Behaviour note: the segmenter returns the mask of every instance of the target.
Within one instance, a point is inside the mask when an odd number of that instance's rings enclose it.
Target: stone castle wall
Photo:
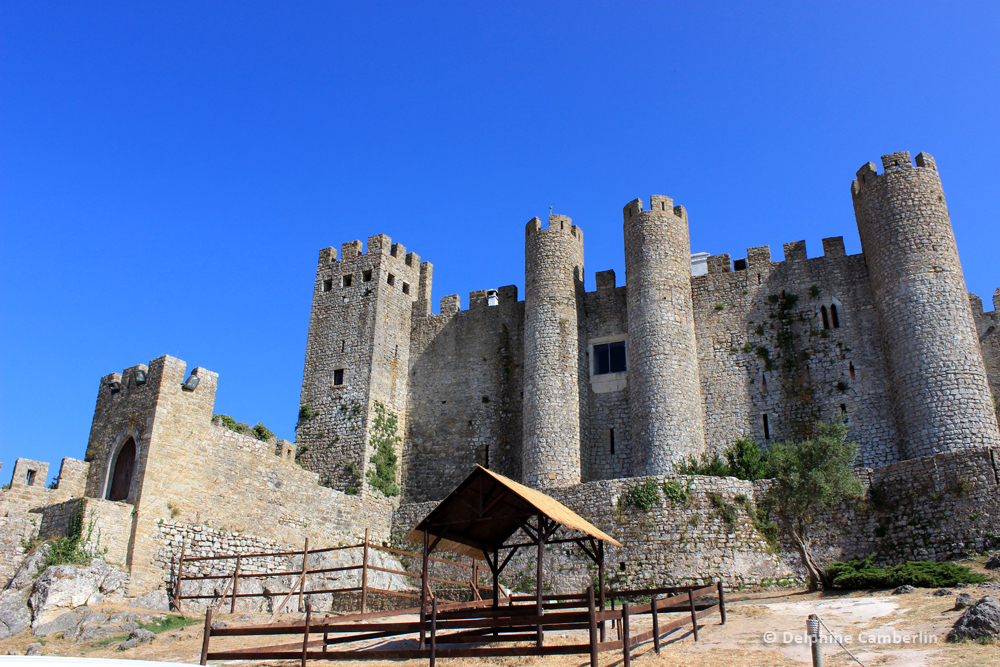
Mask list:
[[[1000,288],[998,288],[992,298],[993,310],[984,312],[983,301],[978,297],[970,293],[970,298],[976,327],[993,398],[1000,400]]]

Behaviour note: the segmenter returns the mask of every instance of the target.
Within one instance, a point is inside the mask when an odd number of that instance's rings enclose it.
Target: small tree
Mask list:
[[[860,497],[864,488],[854,474],[853,463],[857,455],[857,444],[845,442],[848,428],[841,418],[829,424],[817,421],[812,439],[777,443],[770,448],[767,464],[768,477],[774,480],[766,496],[766,502],[799,552],[803,564],[809,575],[811,592],[829,584],[824,573],[813,561],[808,530],[815,520],[817,511],[831,507],[846,499]]]

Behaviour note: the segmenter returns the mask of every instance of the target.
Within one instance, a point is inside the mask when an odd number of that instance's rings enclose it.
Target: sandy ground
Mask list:
[[[932,597],[930,589],[899,596],[866,592],[822,594],[780,589],[727,595],[728,622],[723,627],[717,617],[704,618],[695,643],[689,629],[667,636],[660,656],[655,655],[651,642],[632,650],[635,667],[681,666],[700,667],[742,667],[798,666],[811,664],[810,650],[804,639],[806,616],[815,612],[866,667],[927,667],[1000,665],[1000,644],[947,644],[944,638],[961,612],[953,610],[954,597]],[[151,644],[126,651],[116,651],[117,643],[74,643],[51,636],[44,643],[42,654],[197,663],[200,655],[203,620],[186,628],[162,633]],[[588,667],[588,656],[563,656],[540,658],[443,659],[442,664],[513,667]],[[293,637],[225,638],[212,641],[212,649],[258,646],[294,641]],[[843,649],[832,641],[824,646],[824,663],[829,667],[856,665]],[[37,639],[28,632],[0,642],[0,655],[13,648],[22,652]],[[350,667],[418,667],[426,664],[425,660],[345,663]],[[586,631],[547,635],[545,644],[586,643]],[[216,617],[231,626],[266,622],[266,615],[238,615],[233,617],[223,614]],[[601,654],[601,666],[621,665],[621,651]],[[632,634],[650,628],[649,616],[633,618]],[[965,589],[978,598],[997,589]],[[396,647],[411,643],[403,639],[394,641]],[[302,617],[288,614],[287,619]]]

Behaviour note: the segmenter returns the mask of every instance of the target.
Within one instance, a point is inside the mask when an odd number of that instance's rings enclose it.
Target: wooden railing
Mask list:
[[[304,597],[310,594],[359,592],[361,612],[367,613],[370,592],[402,598],[420,599],[419,593],[377,588],[369,585],[369,571],[382,572],[419,580],[422,574],[378,566],[370,563],[370,551],[374,550],[420,560],[422,555],[371,543],[367,529],[362,543],[310,550],[308,538],[302,550],[190,557],[185,555],[186,545],[182,545],[175,572],[173,598],[175,608],[183,613],[183,601],[203,599],[214,600],[209,608],[218,609],[228,598],[230,613],[235,613],[237,598],[262,597],[261,592],[240,592],[240,584],[248,579],[262,579],[292,576],[297,577],[288,591],[268,594],[277,596],[284,595],[282,602],[272,608],[274,615],[286,609],[292,598],[297,595],[296,611],[304,611]],[[428,581],[469,590],[476,601],[481,599],[480,569],[477,561],[471,559],[471,564],[431,556],[429,561],[463,569],[471,570],[469,579],[465,581],[429,576]],[[360,564],[328,568],[309,568],[309,559],[323,553],[350,549],[361,550]],[[253,559],[289,557],[302,556],[302,567],[296,570],[261,572],[247,572],[243,570],[244,563]],[[357,571],[357,585],[335,588],[308,589],[309,575]],[[214,591],[210,594],[184,593],[184,582],[205,581],[210,580],[226,580],[225,586],[221,592]],[[187,574],[193,564],[206,561],[232,562],[231,568],[227,565],[216,568],[225,572],[203,575]],[[430,595],[434,597],[435,589],[430,587]]]
[[[650,602],[636,605],[625,603],[617,610],[600,611],[596,606],[593,586],[580,595],[546,595],[542,614],[538,616],[535,596],[503,597],[495,608],[492,601],[444,604],[433,598],[428,609],[413,608],[397,611],[313,619],[311,608],[307,603],[305,619],[301,622],[212,629],[212,608],[206,613],[201,664],[206,665],[208,660],[298,660],[303,667],[308,660],[428,659],[430,667],[434,667],[437,658],[452,658],[589,654],[592,667],[598,667],[598,657],[601,652],[622,650],[624,667],[630,667],[632,649],[652,639],[656,653],[660,652],[662,638],[689,625],[697,642],[699,619],[717,612],[723,625],[726,619],[722,584],[698,588],[692,587],[621,591],[613,594],[619,598],[640,597],[649,598]],[[211,637],[244,636],[301,635],[301,641],[279,645],[211,651]],[[330,650],[331,645],[384,639],[402,635],[420,635],[420,649],[366,649]],[[544,634],[549,631],[588,630],[588,643],[544,646]],[[644,614],[652,615],[652,630],[632,635],[630,620]],[[610,620],[618,630],[617,640],[601,641],[598,625]],[[427,612],[421,621],[397,621],[391,616]],[[697,602],[711,595],[713,600]],[[488,644],[502,642],[502,646]]]

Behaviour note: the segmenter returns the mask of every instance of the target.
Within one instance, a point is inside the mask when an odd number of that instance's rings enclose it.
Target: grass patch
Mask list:
[[[92,646],[101,648],[126,641],[128,638],[128,634],[121,634],[97,640],[92,642]]]
[[[618,506],[619,510],[623,510],[630,506],[648,512],[661,501],[659,487],[655,479],[651,478],[650,477],[630,488],[622,493],[618,500]]]
[[[854,560],[833,563],[828,566],[827,573],[833,587],[847,589],[884,589],[907,585],[923,588],[942,588],[951,587],[959,583],[977,584],[990,580],[988,576],[973,572],[968,567],[949,562],[911,561],[882,567],[873,565],[870,558]]]
[[[139,623],[140,627],[156,634],[160,633],[184,628],[202,622],[198,619],[194,618],[187,618],[177,615],[167,615],[164,619],[147,623]]]

